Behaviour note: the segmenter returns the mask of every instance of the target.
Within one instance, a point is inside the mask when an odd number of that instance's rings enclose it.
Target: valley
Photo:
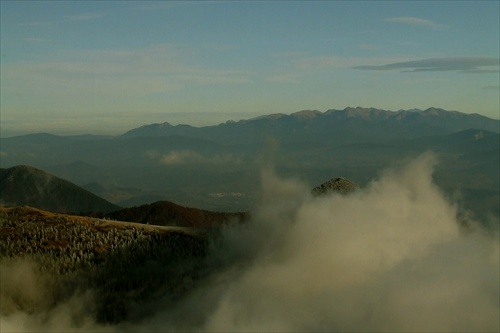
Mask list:
[[[236,212],[249,210],[258,198],[261,170],[271,165],[281,176],[298,178],[312,186],[332,177],[346,177],[363,187],[379,176],[384,169],[430,150],[437,154],[439,161],[435,170],[435,181],[452,197],[460,197],[467,209],[479,214],[498,214],[499,188],[499,121],[480,116],[433,108],[421,111],[388,111],[370,108],[347,108],[343,110],[303,111],[287,115],[272,115],[234,122],[226,122],[216,126],[194,127],[188,125],[152,124],[133,129],[120,136],[59,136],[42,133],[2,139],[1,167],[6,168],[21,164],[33,166],[70,181],[117,206],[130,207],[161,201],[170,201],[185,206],[216,211]]]
[[[500,194],[498,121],[439,110],[395,112],[372,109],[352,109],[335,112],[301,112],[290,115],[274,115],[207,128],[150,124],[119,136],[63,136],[36,134],[1,139],[0,200],[0,255],[2,294],[0,313],[4,322],[23,325],[28,331],[40,326],[51,330],[70,327],[85,331],[164,331],[209,330],[214,320],[220,320],[215,327],[231,328],[226,313],[232,318],[263,316],[262,303],[269,304],[282,319],[306,306],[314,310],[325,292],[333,315],[305,310],[308,315],[319,320],[310,325],[306,319],[295,327],[334,327],[345,320],[353,327],[364,327],[364,311],[352,311],[357,316],[352,323],[343,316],[338,298],[365,305],[375,316],[365,324],[384,328],[385,316],[400,308],[391,303],[380,306],[377,291],[382,290],[393,299],[416,290],[446,289],[433,276],[481,291],[475,299],[453,293],[453,298],[463,307],[471,303],[494,311],[474,312],[490,327],[495,327],[495,305],[490,305],[490,291],[495,292],[498,247]],[[416,299],[427,307],[448,304],[448,299]],[[50,319],[63,318],[61,327]],[[467,321],[466,327],[483,327]],[[284,304],[275,293],[288,299]]]

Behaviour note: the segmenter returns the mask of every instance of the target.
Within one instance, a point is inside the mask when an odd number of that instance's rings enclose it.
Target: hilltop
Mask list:
[[[72,183],[41,170],[30,166],[20,165],[5,169],[0,169],[0,204],[4,206],[20,206],[25,205],[60,213],[93,212],[110,212],[121,208]]]
[[[347,194],[357,190],[359,186],[346,179],[341,177],[336,177],[338,178],[333,178],[327,181],[312,189],[312,194],[316,196],[329,194],[330,193],[334,193]]]
[[[167,201],[161,201],[150,204],[143,205],[136,207],[127,208],[103,215],[108,218],[120,220],[126,220],[132,222],[162,226],[176,226],[202,228],[215,227],[231,223],[245,221],[248,217],[248,213],[241,212],[235,213],[216,212],[194,208],[186,207]]]

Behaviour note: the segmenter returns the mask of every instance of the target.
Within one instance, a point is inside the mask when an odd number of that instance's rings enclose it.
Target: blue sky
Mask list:
[[[493,1],[258,1],[185,2],[83,1],[7,1],[1,0],[1,124],[2,136],[32,132],[116,134],[140,125],[156,122],[185,123],[197,126],[216,124],[228,120],[238,120],[271,113],[291,113],[305,109],[342,109],[348,106],[374,107],[391,110],[436,107],[499,118],[500,100],[499,75],[499,1]]]

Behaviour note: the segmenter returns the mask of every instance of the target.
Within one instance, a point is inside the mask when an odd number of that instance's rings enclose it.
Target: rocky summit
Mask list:
[[[346,179],[341,177],[336,177],[338,178],[333,178],[312,189],[312,193],[314,196],[325,195],[333,192],[342,194],[346,194],[356,190],[359,186]]]

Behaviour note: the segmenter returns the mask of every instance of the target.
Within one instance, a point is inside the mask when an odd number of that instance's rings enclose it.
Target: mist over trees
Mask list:
[[[28,248],[32,238],[54,242],[56,227],[36,216],[29,220],[19,220],[14,210],[2,215],[2,237],[10,235],[9,244],[18,250],[2,252],[2,328],[7,330],[150,331],[326,331],[499,331],[499,254],[498,231],[485,229],[480,223],[461,213],[457,203],[450,200],[434,182],[433,173],[438,160],[431,154],[425,154],[407,163],[387,169],[366,186],[347,194],[331,192],[321,196],[313,196],[308,185],[296,178],[282,178],[271,168],[262,169],[259,197],[248,222],[223,227],[201,237],[176,233],[161,233],[123,228],[101,230],[98,225],[74,226],[71,221],[65,221],[64,239],[75,240],[67,249],[88,253],[92,260],[79,263],[72,255],[63,254],[65,246],[59,245],[61,253],[39,260],[36,253],[21,253],[21,248]],[[40,264],[44,260],[72,264],[63,270],[42,271]],[[110,246],[98,256],[85,249],[100,247],[100,241]],[[33,232],[23,238],[13,237],[13,228],[22,233]]]

